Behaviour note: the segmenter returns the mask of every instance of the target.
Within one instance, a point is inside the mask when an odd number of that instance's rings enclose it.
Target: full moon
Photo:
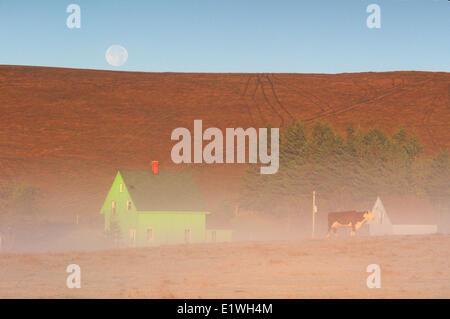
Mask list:
[[[105,57],[107,61],[111,66],[115,66],[116,67],[121,66],[126,63],[126,62],[128,58],[128,54],[127,50],[123,47],[119,45],[111,45],[107,50],[105,54]]]

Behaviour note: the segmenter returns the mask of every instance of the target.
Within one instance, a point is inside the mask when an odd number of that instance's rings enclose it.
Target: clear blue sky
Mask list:
[[[116,70],[194,72],[261,72],[328,73],[401,70],[450,71],[450,2],[446,0],[341,0],[291,0],[178,0],[140,1],[70,0],[40,1],[0,0],[0,64],[17,65],[29,65]],[[127,49],[129,56],[127,63],[120,67],[112,67],[105,61],[105,51],[111,44],[119,44]],[[71,2],[81,6],[81,29],[69,29],[66,25],[66,8]],[[369,29],[366,25],[366,8],[371,2],[381,6],[381,29]]]

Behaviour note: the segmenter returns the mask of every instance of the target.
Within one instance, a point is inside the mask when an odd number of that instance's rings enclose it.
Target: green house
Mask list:
[[[105,220],[105,229],[106,233],[114,231],[119,234],[119,242],[128,246],[147,246],[167,244],[195,243],[215,241],[219,233],[222,242],[231,240],[231,230],[206,230],[206,217],[209,213],[196,183],[190,173],[181,171],[166,172],[138,171],[120,170],[117,174],[101,210]]]

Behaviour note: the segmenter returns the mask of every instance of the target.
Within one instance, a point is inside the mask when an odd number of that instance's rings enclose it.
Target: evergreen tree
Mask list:
[[[250,166],[244,178],[240,195],[240,203],[241,207],[273,214],[289,213],[287,207],[302,206],[298,199],[302,198],[309,203],[311,191],[317,191],[323,201],[341,207],[348,203],[371,201],[379,195],[414,194],[421,195],[426,194],[442,202],[450,198],[449,173],[449,153],[442,153],[432,159],[420,157],[424,149],[416,135],[409,134],[405,128],[399,128],[391,137],[377,127],[366,131],[359,129],[355,130],[351,124],[347,128],[345,137],[335,132],[331,126],[325,123],[314,122],[309,131],[304,123],[295,122],[286,128],[280,138],[280,167],[278,173],[273,175],[261,175],[257,166]]]

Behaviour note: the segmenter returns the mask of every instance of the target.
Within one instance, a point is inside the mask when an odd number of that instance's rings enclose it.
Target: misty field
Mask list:
[[[370,237],[264,242],[239,242],[228,244],[209,244],[111,250],[107,251],[34,254],[0,254],[0,298],[249,298],[450,298],[450,235],[433,235],[426,236]],[[69,289],[66,285],[66,266],[73,263],[81,267],[81,289]],[[367,276],[366,267],[370,264],[379,264],[381,268],[381,288],[369,289],[366,285]]]

